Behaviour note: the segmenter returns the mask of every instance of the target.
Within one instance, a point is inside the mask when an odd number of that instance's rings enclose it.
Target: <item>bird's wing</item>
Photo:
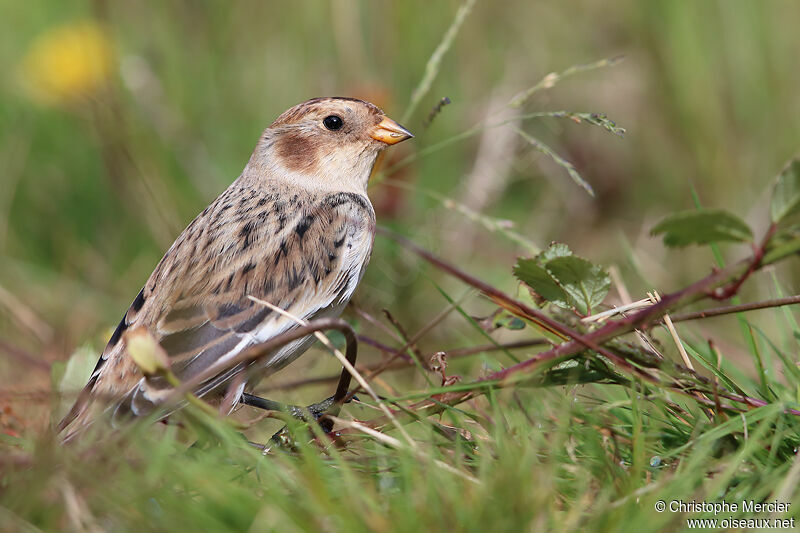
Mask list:
[[[128,311],[109,342],[87,387],[95,394],[124,398],[120,407],[137,413],[157,402],[153,397],[159,392],[145,382],[128,356],[120,339],[125,329],[144,326],[168,353],[173,371],[184,380],[200,373],[217,361],[231,358],[250,345],[267,340],[296,326],[296,321],[252,300],[250,296],[267,301],[302,319],[338,314],[350,298],[363,273],[371,252],[375,226],[374,212],[366,196],[350,193],[340,193],[303,197],[286,192],[260,193],[254,190],[236,189],[234,184],[189,225],[168,251]],[[299,343],[290,348],[280,350],[264,363],[268,367],[281,367],[303,352]],[[229,371],[204,384],[197,392],[202,394],[221,385],[233,375]]]
[[[202,269],[182,289],[176,300],[161,312],[154,324],[156,337],[172,359],[172,367],[182,379],[190,378],[220,359],[231,357],[249,345],[267,340],[297,325],[295,321],[251,299],[265,300],[295,316],[305,320],[337,310],[349,300],[362,275],[371,251],[374,232],[374,216],[370,205],[363,196],[336,193],[306,204],[287,205],[280,200],[263,206],[266,217],[248,215],[224,228],[222,242],[235,243],[233,248],[222,252],[223,259],[207,269]],[[281,215],[287,211],[286,221],[281,223]],[[280,361],[267,361],[272,366]]]

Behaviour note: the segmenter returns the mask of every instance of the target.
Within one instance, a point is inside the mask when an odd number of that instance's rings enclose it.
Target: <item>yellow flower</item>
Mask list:
[[[93,94],[105,85],[111,74],[114,64],[114,55],[111,41],[105,30],[95,21],[82,21],[68,24],[50,29],[36,39],[23,59],[21,71],[23,84],[28,95],[36,101],[47,104],[66,104]]]

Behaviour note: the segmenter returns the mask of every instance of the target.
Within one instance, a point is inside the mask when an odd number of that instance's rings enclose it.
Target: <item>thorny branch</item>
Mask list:
[[[800,294],[792,296],[736,305],[725,306],[687,313],[675,315],[671,317],[674,323],[714,317],[743,312],[789,305],[800,304]]]
[[[704,278],[679,291],[666,295],[656,304],[619,319],[609,321],[603,326],[586,334],[581,334],[481,281],[442,260],[403,237],[383,228],[379,228],[379,233],[394,240],[441,270],[481,291],[496,303],[511,312],[565,338],[565,342],[549,350],[540,353],[529,359],[479,379],[472,384],[477,387],[470,390],[453,392],[437,402],[426,399],[410,407],[418,416],[424,408],[426,416],[444,410],[443,403],[453,405],[473,398],[484,392],[479,384],[502,387],[514,380],[541,367],[543,363],[555,363],[589,349],[610,359],[621,369],[638,377],[644,381],[660,385],[665,385],[680,393],[689,395],[696,401],[709,407],[716,407],[718,402],[699,396],[696,385],[683,383],[673,378],[670,383],[665,383],[653,373],[631,362],[608,348],[600,345],[631,331],[650,325],[672,309],[709,297],[732,297],[750,275],[765,265],[765,251],[775,227],[771,227],[761,245],[756,248],[751,258],[738,262],[724,269],[715,271]],[[715,394],[731,401],[753,407],[768,405],[765,401],[715,388]],[[705,380],[687,369],[680,369],[701,382]],[[737,411],[742,408],[723,404],[722,409]],[[786,409],[791,414],[800,415],[800,410]]]

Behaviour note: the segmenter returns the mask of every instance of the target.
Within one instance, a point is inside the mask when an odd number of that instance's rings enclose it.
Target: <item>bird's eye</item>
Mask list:
[[[343,126],[343,122],[342,118],[336,115],[331,115],[324,118],[323,123],[326,128],[333,131],[338,130]]]

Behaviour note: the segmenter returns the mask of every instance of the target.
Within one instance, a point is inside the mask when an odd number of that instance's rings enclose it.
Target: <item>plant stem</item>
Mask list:
[[[737,305],[725,306],[694,312],[675,315],[671,317],[673,322],[680,322],[726,315],[735,313],[789,305],[800,304],[800,295],[767,300],[763,301]]]
[[[708,297],[718,297],[723,294],[730,296],[736,293],[743,283],[754,272],[764,266],[765,250],[775,229],[773,225],[751,258],[740,261],[724,269],[714,271],[704,278],[679,291],[663,296],[660,302],[623,318],[608,322],[602,327],[583,335],[518,301],[499,290],[449,264],[408,240],[384,228],[378,228],[378,233],[394,240],[440,269],[478,289],[502,307],[516,315],[530,320],[548,330],[571,339],[549,350],[542,352],[527,360],[476,380],[475,384],[491,382],[501,387],[521,375],[536,370],[544,362],[554,363],[589,349],[603,355],[613,361],[620,368],[648,382],[667,387],[690,396],[699,402],[714,407],[715,402],[696,395],[693,387],[687,387],[676,380],[671,384],[667,384],[649,372],[600,345],[635,329],[648,325],[674,308]],[[765,401],[719,390],[719,396],[754,407],[766,405]],[[475,390],[451,394],[450,400],[459,403],[474,396]],[[793,414],[800,414],[798,410],[788,409]],[[422,408],[425,400],[416,405]]]

